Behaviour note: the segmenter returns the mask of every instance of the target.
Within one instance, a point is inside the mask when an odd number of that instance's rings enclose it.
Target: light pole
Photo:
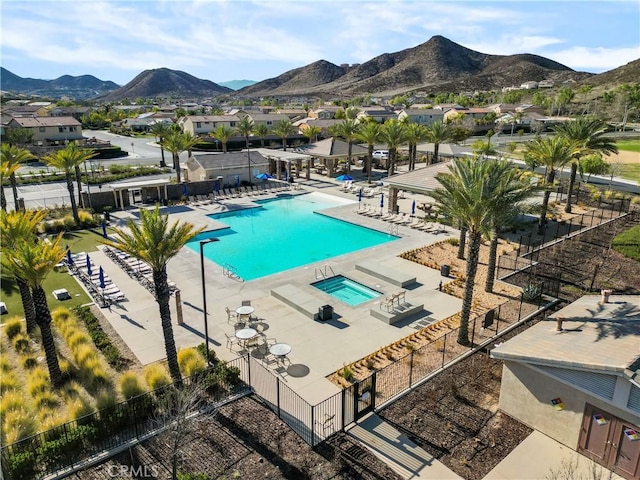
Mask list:
[[[209,346],[208,323],[207,312],[206,289],[205,279],[204,260],[204,245],[210,243],[217,242],[220,240],[217,238],[212,238],[208,239],[199,241],[200,249],[201,271],[202,289],[203,305],[204,325],[205,343],[207,367],[209,366]]]

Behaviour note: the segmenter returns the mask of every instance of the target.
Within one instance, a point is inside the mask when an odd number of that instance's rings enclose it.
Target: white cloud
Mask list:
[[[640,47],[620,48],[592,48],[577,46],[565,50],[550,52],[541,54],[557,61],[575,70],[586,71],[594,73],[599,73],[617,68],[640,58]]]

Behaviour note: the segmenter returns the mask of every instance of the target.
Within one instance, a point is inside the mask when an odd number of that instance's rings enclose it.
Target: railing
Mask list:
[[[242,281],[242,279],[237,273],[237,268],[232,265],[228,263],[225,263],[222,265],[223,269],[223,275],[227,276],[230,278],[236,279]]]
[[[316,280],[321,278],[324,279],[329,278],[337,276],[336,275],[331,266],[327,264],[323,265],[325,266],[320,267],[316,267],[314,271],[314,276]],[[328,272],[328,270],[331,274],[329,277]]]
[[[390,235],[399,236],[399,224],[390,223],[387,229],[387,231]]]

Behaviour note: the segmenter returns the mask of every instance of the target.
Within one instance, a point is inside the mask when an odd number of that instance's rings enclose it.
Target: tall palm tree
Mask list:
[[[348,143],[347,166],[346,172],[348,173],[351,171],[352,155],[352,148],[357,136],[359,126],[356,120],[349,118],[347,118],[336,124],[331,128],[331,132],[336,136],[343,138]]]
[[[287,142],[287,138],[291,135],[296,132],[296,127],[293,126],[292,122],[288,119],[282,119],[277,122],[273,129],[273,133],[279,136],[282,140],[283,150],[286,151]]]
[[[236,133],[241,136],[245,138],[245,143],[247,152],[248,180],[250,184],[252,179],[251,170],[250,147],[249,138],[254,130],[254,121],[248,116],[244,116],[241,120],[236,126]]]
[[[439,156],[439,148],[440,144],[447,142],[450,138],[451,132],[450,126],[441,122],[435,122],[427,126],[427,131],[426,140],[430,143],[434,143],[434,151],[432,161],[432,163],[437,163]]]
[[[414,122],[407,122],[406,125],[406,129],[407,141],[409,145],[409,170],[414,170],[415,168],[417,152],[417,144],[427,138],[427,130],[425,126]]]
[[[44,220],[46,213],[44,210],[31,210],[29,211],[16,211],[9,213],[5,211],[0,212],[0,244],[2,251],[7,252],[16,249],[18,244],[26,242],[31,243],[35,240],[39,224]],[[20,294],[26,321],[26,329],[28,333],[32,333],[35,329],[36,325],[36,314],[33,300],[30,288],[23,276],[21,268],[16,271],[11,270],[12,265],[8,263],[5,268],[15,277]],[[6,255],[1,256],[4,259]]]
[[[42,345],[44,350],[51,383],[55,387],[59,387],[63,380],[59,364],[54,340],[51,328],[51,315],[43,285],[44,280],[65,255],[65,250],[61,247],[62,237],[62,232],[51,243],[29,241],[17,243],[12,250],[3,251],[3,263],[8,264],[11,271],[20,271],[23,278],[30,287],[35,309],[36,319],[42,338]]]
[[[310,125],[305,128],[302,132],[303,135],[308,139],[309,143],[318,141],[318,136],[322,133],[322,129],[319,127],[315,125]]]
[[[576,143],[577,149],[571,161],[571,169],[570,178],[565,207],[565,212],[570,213],[572,209],[572,196],[579,164],[582,157],[596,153],[601,154],[609,154],[618,153],[615,139],[603,136],[606,131],[606,124],[600,120],[596,119],[582,117],[575,120],[561,124],[555,128],[556,134],[560,135]]]
[[[255,125],[254,130],[255,135],[259,137],[261,141],[261,147],[264,148],[265,146],[264,141],[266,136],[268,136],[270,132],[270,130],[266,124],[265,123],[261,123],[257,125]]]
[[[384,123],[381,128],[381,140],[386,143],[389,154],[388,176],[392,175],[395,171],[396,162],[397,162],[398,149],[402,144],[406,142],[406,132],[405,125],[401,122],[392,118]]]
[[[94,156],[93,150],[82,149],[78,147],[76,142],[70,142],[65,148],[43,158],[46,163],[59,169],[64,171],[68,190],[70,195],[70,202],[75,223],[79,224],[80,222],[76,200],[74,192],[73,178],[72,173],[77,174],[76,169],[86,160]],[[79,193],[81,187],[79,186]]]
[[[466,226],[468,230],[469,244],[460,326],[457,340],[460,344],[469,345],[469,320],[471,312],[475,279],[482,236],[488,232],[491,226],[492,211],[496,208],[496,195],[499,189],[501,169],[496,166],[496,162],[484,161],[477,161],[471,158],[464,158],[457,160],[450,165],[448,173],[440,173],[436,175],[436,179],[442,186],[431,193],[432,197],[439,203],[440,210],[446,215]]]
[[[510,136],[513,137],[513,136],[515,125],[520,123],[520,122],[524,116],[524,112],[521,111],[511,112],[511,131]]]
[[[538,234],[543,234],[546,224],[546,217],[551,190],[557,170],[564,167],[572,158],[576,151],[575,144],[562,136],[557,135],[549,138],[536,137],[531,143],[527,145],[525,156],[529,158],[534,162],[545,167],[545,175],[543,203],[538,224]]]
[[[488,265],[488,272],[485,285],[485,292],[492,292],[494,286],[497,257],[498,237],[501,229],[515,225],[519,216],[531,210],[530,204],[525,201],[534,194],[534,187],[529,179],[529,174],[524,172],[507,160],[488,160],[496,163],[497,174],[500,180],[495,193],[495,206],[491,211],[490,229],[487,233],[490,243]]]
[[[130,219],[127,230],[115,228],[116,240],[104,240],[104,243],[123,251],[132,256],[147,263],[151,266],[155,290],[155,298],[158,303],[169,369],[172,378],[175,383],[180,383],[181,378],[171,320],[171,314],[169,305],[170,295],[166,268],[168,261],[176,255],[184,245],[201,232],[203,228],[196,229],[193,225],[187,222],[176,222],[170,227],[168,221],[168,215],[161,215],[158,204],[154,210],[140,209],[140,224]]]
[[[173,161],[173,167],[176,172],[177,183],[181,183],[180,161],[179,157],[182,152],[189,151],[199,142],[199,138],[194,136],[188,132],[184,132],[173,130],[167,136],[163,138],[162,145],[166,150],[172,153]]]
[[[82,188],[82,176],[80,166],[82,164],[87,160],[96,156],[95,150],[80,148],[77,142],[74,141],[69,143],[65,149],[65,154],[75,159],[74,164],[75,162],[74,172],[76,181],[78,188],[78,194],[80,198]],[[84,201],[83,203],[83,208],[85,208]],[[88,184],[88,178],[86,180]]]
[[[160,167],[164,169],[167,165],[166,164],[164,151],[163,140],[171,131],[170,127],[165,123],[161,121],[156,121],[158,122],[153,123],[150,130],[153,135],[158,139],[158,143],[161,149],[161,160]]]
[[[14,209],[19,210],[16,173],[22,164],[35,157],[26,149],[17,147],[8,143],[3,143],[1,147],[1,163],[2,175],[9,178],[14,200]],[[1,209],[6,210],[6,199]]]
[[[234,135],[234,130],[224,124],[217,127],[211,134],[214,138],[221,142],[223,150],[223,153],[227,153],[227,145],[229,141]]]
[[[369,184],[371,183],[372,163],[372,158],[374,147],[381,139],[381,126],[376,122],[364,122],[359,130],[357,137],[358,140],[368,145],[368,154],[366,162],[367,180]]]

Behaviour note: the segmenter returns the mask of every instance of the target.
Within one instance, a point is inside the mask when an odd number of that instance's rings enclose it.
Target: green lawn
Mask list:
[[[640,183],[640,164],[620,164],[616,167],[619,169],[619,176]]]
[[[617,140],[616,144],[619,150],[638,152],[640,152],[640,139],[634,139],[632,140]]]
[[[47,299],[50,309],[53,310],[59,306],[72,307],[92,302],[92,300],[82,288],[75,278],[67,273],[65,267],[58,272],[52,271],[45,280],[43,287],[47,295]],[[66,232],[63,237],[64,245],[68,245],[73,253],[82,252],[90,253],[96,250],[102,237],[102,227],[88,230]],[[8,315],[2,316],[2,321],[10,317],[16,316],[23,317],[24,313],[20,296],[19,290],[12,276],[1,274],[0,279],[1,300],[7,305]],[[73,298],[63,301],[56,300],[52,294],[53,290],[66,288]]]
[[[640,226],[637,226],[623,232],[614,238],[613,243],[613,248],[617,251],[629,258],[640,261]]]

